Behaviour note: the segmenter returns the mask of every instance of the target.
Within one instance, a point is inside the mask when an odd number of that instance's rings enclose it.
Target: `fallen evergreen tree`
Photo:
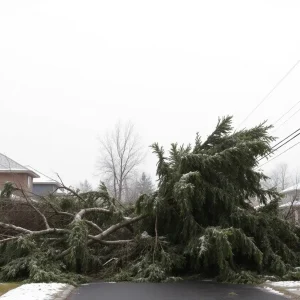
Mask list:
[[[101,185],[96,192],[81,193],[64,186],[70,192],[67,197],[58,199],[51,197],[33,201],[31,197],[23,193],[24,201],[40,216],[45,229],[33,231],[0,221],[0,226],[6,233],[0,241],[0,280],[28,279],[32,281],[53,281],[72,282],[82,280],[81,274],[119,280],[156,281],[175,280],[181,276],[200,274],[205,277],[216,277],[222,281],[245,283],[256,282],[265,275],[274,275],[281,278],[300,278],[300,274],[295,269],[299,264],[299,228],[279,218],[278,209],[279,194],[274,189],[264,190],[260,183],[266,179],[265,175],[255,170],[258,158],[271,154],[271,142],[275,139],[268,134],[269,126],[262,124],[251,129],[233,132],[231,125],[231,116],[220,120],[214,132],[203,142],[197,134],[194,146],[180,146],[172,143],[170,153],[166,156],[163,149],[156,144],[151,147],[158,157],[157,169],[158,189],[150,195],[142,195],[138,200],[135,207],[125,207],[109,195],[105,186]],[[263,207],[257,210],[252,207],[249,200],[254,197],[258,198]],[[41,202],[52,211],[54,217],[46,215],[39,206]],[[13,187],[8,185],[2,194],[7,198],[13,191]]]
[[[151,215],[152,221],[147,230],[151,233],[151,228],[155,227],[158,234],[166,237],[170,244],[177,247],[185,260],[185,267],[183,271],[196,274],[201,273],[206,276],[217,277],[223,281],[247,283],[259,281],[259,275],[270,274],[282,277],[299,276],[293,269],[299,264],[299,231],[297,227],[292,225],[279,217],[278,210],[278,202],[281,196],[273,189],[264,190],[260,183],[268,178],[264,174],[256,170],[258,158],[268,156],[271,152],[271,142],[275,139],[268,134],[269,127],[264,123],[251,129],[234,132],[231,125],[232,117],[220,119],[215,131],[203,142],[197,133],[194,147],[172,144],[169,156],[165,155],[164,149],[155,144],[151,147],[158,157],[157,172],[159,183],[157,192],[150,197],[146,196],[140,198],[138,202],[138,212]],[[250,198],[257,198],[262,205],[261,209],[255,210],[251,204]]]

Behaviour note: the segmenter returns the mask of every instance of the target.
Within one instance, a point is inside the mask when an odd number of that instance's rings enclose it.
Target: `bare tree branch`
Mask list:
[[[56,173],[56,174],[61,182],[61,184],[62,186],[57,188],[56,191],[59,189],[64,189],[68,191],[75,196],[82,202],[85,203],[85,201],[77,192],[70,188],[66,186],[65,185],[62,180],[58,173]]]
[[[93,240],[105,245],[116,245],[127,244],[133,241],[134,240],[114,240],[110,241],[104,240],[100,240],[94,236],[90,235],[89,234],[89,238],[91,238]]]
[[[111,214],[111,211],[107,209],[101,208],[86,208],[81,210],[75,215],[74,220],[74,221],[78,221],[81,220],[84,214],[90,212],[101,212]]]
[[[94,236],[96,239],[101,240],[107,236],[121,228],[145,218],[148,215],[141,215],[136,217],[113,225],[108,228],[109,229],[104,230],[101,234]]]
[[[8,224],[6,223],[0,222],[0,227],[4,228],[5,229],[11,229],[21,233],[28,234],[32,233],[32,231],[21,227],[16,226],[12,224]]]

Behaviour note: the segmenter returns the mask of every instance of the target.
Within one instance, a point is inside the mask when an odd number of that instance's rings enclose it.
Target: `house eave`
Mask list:
[[[54,185],[58,187],[62,187],[62,185],[60,183],[56,182],[33,182],[33,185]]]
[[[30,170],[21,170],[15,169],[11,169],[9,170],[0,170],[0,173],[4,173],[11,174],[11,173],[18,174],[27,174],[34,178],[40,178],[40,176],[36,173]]]

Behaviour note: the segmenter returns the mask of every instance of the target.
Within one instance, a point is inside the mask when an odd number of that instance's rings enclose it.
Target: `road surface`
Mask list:
[[[121,283],[111,283],[100,282],[96,283],[91,283],[86,285],[82,285],[71,294],[68,300],[153,300],[219,300],[223,299],[268,300],[282,300],[286,298],[263,290],[252,286],[223,284],[211,282],[189,282],[167,283]]]

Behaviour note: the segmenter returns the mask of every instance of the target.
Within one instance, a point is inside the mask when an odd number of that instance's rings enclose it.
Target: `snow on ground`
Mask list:
[[[60,283],[33,283],[29,284],[25,284],[8,292],[2,296],[1,295],[0,300],[15,300],[19,299],[26,300],[52,300],[56,299],[56,295],[61,292],[70,287],[69,285]]]
[[[269,291],[269,292],[275,294],[284,296],[284,294],[278,291],[273,289],[270,287],[265,287],[263,288]]]
[[[273,286],[276,287],[284,287],[291,288],[289,287],[293,288],[298,287],[300,288],[300,281],[281,281],[277,282],[269,282],[268,284]]]

